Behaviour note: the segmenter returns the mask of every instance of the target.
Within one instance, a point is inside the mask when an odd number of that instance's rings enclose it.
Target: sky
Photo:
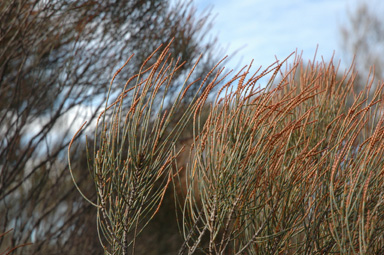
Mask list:
[[[219,44],[229,53],[239,51],[226,66],[234,68],[248,64],[254,58],[254,66],[260,66],[266,67],[275,62],[275,56],[281,61],[293,52],[303,53],[303,60],[313,59],[317,46],[317,61],[322,59],[329,60],[335,52],[335,61],[342,59],[342,51],[340,31],[340,27],[346,22],[347,10],[352,11],[357,2],[353,0],[239,0],[195,0],[194,3],[199,13],[210,8],[213,19],[212,33],[217,36]],[[349,64],[341,62],[343,67]]]

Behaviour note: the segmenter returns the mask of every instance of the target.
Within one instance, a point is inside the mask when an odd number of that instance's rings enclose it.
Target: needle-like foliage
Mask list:
[[[298,59],[275,86],[282,63],[259,74],[247,77],[249,69],[238,74],[222,88],[222,93],[211,106],[208,119],[200,129],[195,130],[195,140],[187,173],[187,191],[183,208],[183,233],[185,242],[179,254],[192,254],[199,250],[207,254],[378,254],[383,251],[384,183],[384,150],[383,84],[378,85],[374,94],[369,99],[371,83],[358,95],[353,94],[354,75],[346,73],[342,78],[337,76],[338,70],[331,64],[310,64],[306,70]],[[272,77],[267,87],[262,88],[255,86],[268,72],[272,72]],[[195,127],[201,127],[197,116]]]
[[[191,84],[186,81],[181,87],[179,96],[172,102],[167,96],[167,91],[179,65],[169,58],[169,45],[160,53],[156,63],[148,67],[145,62],[139,74],[129,80],[115,100],[107,104],[98,120],[93,151],[88,153],[91,160],[90,170],[98,194],[96,203],[86,199],[97,208],[100,239],[107,254],[134,254],[138,235],[160,209],[166,190],[172,184],[175,188],[181,234],[185,240],[178,254],[329,254],[380,254],[384,252],[384,125],[383,107],[384,83],[376,84],[372,94],[373,78],[369,82],[358,95],[353,91],[355,75],[351,70],[340,76],[337,68],[331,63],[311,63],[305,68],[299,57],[285,71],[281,70],[287,61],[277,62],[263,71],[250,75],[250,67],[242,69],[231,79],[220,76],[224,69],[209,72],[191,102],[183,106],[183,98]],[[192,119],[193,139],[186,169],[179,168],[176,159],[181,151],[176,145],[182,132]],[[208,105],[206,101],[214,86],[226,79],[226,83],[220,87],[215,99]],[[260,87],[266,76],[271,77],[266,86]],[[132,88],[127,85],[133,81],[137,81]],[[178,109],[185,109],[181,115]]]
[[[176,143],[178,138],[196,109],[204,103],[201,98],[197,98],[197,94],[207,95],[214,85],[215,80],[206,86],[202,83],[195,97],[180,116],[175,117],[178,110],[183,104],[183,99],[188,90],[193,83],[188,83],[188,77],[180,88],[180,93],[173,102],[169,102],[167,92],[172,83],[172,78],[182,65],[170,58],[169,44],[160,54],[156,50],[144,63],[139,73],[128,80],[117,98],[111,103],[107,102],[104,110],[97,119],[95,134],[96,142],[94,143],[93,154],[88,156],[92,162],[89,167],[97,192],[97,202],[92,202],[79,190],[86,200],[97,208],[98,212],[97,222],[100,235],[100,240],[107,254],[128,254],[129,246],[134,251],[136,238],[157,212],[164,197],[166,190],[172,179],[172,165],[181,150],[176,150]],[[156,54],[160,56],[154,64],[146,66]],[[115,75],[111,83],[111,88],[114,79],[124,68],[123,66]],[[188,76],[192,74],[194,67]],[[132,81],[135,85],[131,86]]]

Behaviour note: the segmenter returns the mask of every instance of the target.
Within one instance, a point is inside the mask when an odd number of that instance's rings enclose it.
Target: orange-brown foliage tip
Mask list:
[[[342,74],[332,63],[310,63],[305,66],[299,57],[282,72],[282,67],[288,58],[250,76],[251,65],[242,69],[229,80],[217,66],[201,81],[201,85],[192,100],[184,104],[184,96],[191,83],[186,81],[174,101],[168,99],[166,93],[159,93],[161,87],[167,89],[180,65],[169,58],[169,45],[160,53],[157,61],[148,68],[143,65],[139,74],[128,81],[115,101],[107,105],[98,120],[101,132],[95,132],[95,140],[100,142],[95,146],[91,171],[98,194],[97,202],[90,202],[99,209],[98,222],[110,251],[126,254],[128,247],[134,247],[138,235],[160,210],[168,187],[174,185],[184,241],[179,254],[193,254],[200,248],[211,254],[259,254],[282,253],[286,254],[365,253],[373,254],[381,251],[384,246],[383,200],[384,180],[384,150],[383,83],[373,84],[372,78],[361,91],[355,91],[355,76],[351,69]],[[187,158],[180,148],[184,148],[182,141],[189,141],[190,154]],[[215,86],[221,87],[212,101],[209,96]],[[127,84],[135,80],[131,90]]]

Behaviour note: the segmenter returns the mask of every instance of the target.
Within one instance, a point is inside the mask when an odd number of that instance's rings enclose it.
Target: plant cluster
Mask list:
[[[174,186],[180,232],[184,239],[179,254],[362,254],[380,254],[384,252],[384,149],[383,83],[373,86],[373,77],[360,93],[353,91],[355,74],[350,70],[340,77],[333,63],[311,63],[305,67],[299,57],[288,68],[287,60],[273,64],[264,71],[249,74],[251,65],[241,70],[230,79],[228,73],[222,76],[224,69],[215,66],[202,81],[189,81],[188,76],[175,99],[168,99],[167,90],[179,66],[178,62],[170,59],[169,44],[161,53],[155,52],[144,63],[139,73],[127,81],[117,99],[108,102],[98,120],[93,149],[88,149],[89,168],[97,194],[96,203],[86,198],[98,211],[97,219],[100,239],[106,254],[135,254],[135,244],[140,242],[139,235],[159,210],[167,189]],[[176,145],[181,133],[187,125],[193,125],[193,141],[185,170],[178,165],[177,158],[181,151]],[[186,107],[182,100],[190,85],[201,82],[200,89]],[[211,90],[218,85],[220,89],[213,100],[208,100]],[[269,76],[268,85],[261,87],[259,83]],[[149,59],[156,56],[158,60],[148,66]],[[184,110],[181,116],[175,114],[182,105]],[[282,65],[287,65],[287,71],[283,71]],[[133,81],[135,86],[128,86]],[[159,95],[160,87],[164,88]]]

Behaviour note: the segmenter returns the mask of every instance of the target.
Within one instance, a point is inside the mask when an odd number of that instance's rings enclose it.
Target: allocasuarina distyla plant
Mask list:
[[[248,71],[238,74],[222,88],[222,93],[212,105],[204,125],[196,125],[195,137],[191,152],[190,163],[187,168],[187,193],[180,204],[184,220],[182,226],[185,243],[178,254],[192,254],[198,251],[210,254],[380,254],[384,247],[384,147],[384,118],[382,111],[384,104],[384,84],[379,84],[370,97],[370,83],[359,95],[353,94],[353,75],[345,75],[339,79],[332,63],[328,65],[324,63],[309,65],[305,71],[301,62],[296,61],[277,84],[274,80],[281,66],[275,67],[269,86],[263,89],[255,85],[266,72],[246,78]],[[351,107],[346,104],[350,96],[352,101]],[[200,122],[198,116],[194,122]]]
[[[178,63],[169,58],[169,47],[165,47],[154,64],[146,68],[155,51],[145,62],[139,74],[128,80],[117,99],[107,105],[96,123],[94,151],[88,153],[92,163],[89,167],[97,192],[97,202],[91,201],[79,191],[98,211],[97,220],[101,242],[107,254],[134,254],[136,238],[158,211],[166,190],[172,182],[175,187],[182,187],[175,199],[182,219],[180,227],[184,242],[178,254],[193,254],[197,252],[209,254],[381,254],[384,250],[384,134],[384,83],[378,84],[374,92],[370,92],[372,83],[368,83],[359,94],[353,93],[354,77],[353,72],[340,77],[332,63],[309,64],[306,69],[299,58],[285,73],[281,71],[282,62],[248,78],[249,69],[242,70],[221,87],[215,100],[203,108],[209,93],[223,78],[218,79],[221,69],[205,84],[214,71],[209,72],[192,101],[183,106],[183,98],[191,84],[186,80],[180,89],[180,93],[173,101],[167,97],[167,91],[178,68]],[[193,118],[193,141],[186,171],[181,174],[175,160],[180,152],[175,145],[183,130]],[[259,87],[260,78],[272,74],[266,87]],[[186,109],[182,114],[178,113],[179,108]]]
[[[100,115],[96,124],[94,154],[87,156],[93,160],[93,165],[89,166],[97,192],[97,201],[93,202],[84,195],[74,181],[75,185],[86,200],[97,208],[98,212],[97,221],[99,232],[100,240],[107,254],[128,254],[129,249],[134,254],[135,239],[157,212],[163,199],[166,190],[172,179],[171,167],[180,150],[176,151],[175,143],[188,122],[199,107],[203,106],[209,92],[217,83],[217,79],[222,70],[219,70],[209,84],[205,84],[207,79],[203,80],[193,100],[189,103],[180,118],[178,110],[183,103],[183,98],[192,84],[188,80],[197,63],[193,67],[181,88],[177,97],[173,99],[167,98],[167,91],[173,82],[172,78],[182,65],[170,58],[169,45],[159,53],[160,47],[145,61],[139,73],[127,81],[117,99],[110,105],[107,100],[105,109]],[[157,61],[147,68],[147,62],[157,54],[159,54]],[[111,86],[117,74],[123,70],[124,66],[116,72],[111,82]],[[130,84],[135,81],[134,87]],[[214,71],[215,67],[208,75]],[[73,179],[72,169],[70,168]]]

